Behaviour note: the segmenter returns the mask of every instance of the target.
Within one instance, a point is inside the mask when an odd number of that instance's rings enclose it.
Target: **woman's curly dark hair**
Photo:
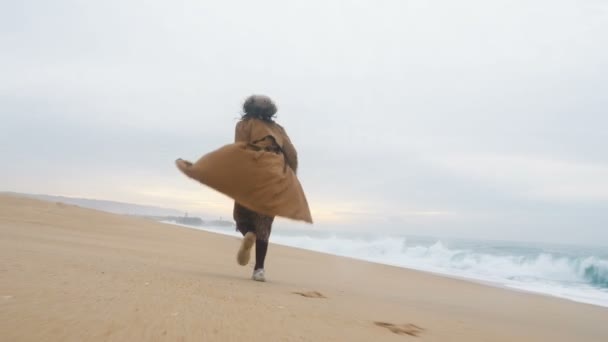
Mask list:
[[[275,104],[268,96],[262,95],[250,95],[245,101],[243,105],[243,110],[242,119],[255,118],[266,121],[272,122],[274,118],[277,111],[277,108]]]

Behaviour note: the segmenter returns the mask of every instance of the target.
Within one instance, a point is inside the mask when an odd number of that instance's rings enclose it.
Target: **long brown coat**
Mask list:
[[[295,173],[298,164],[296,151],[284,129],[278,124],[255,119],[246,119],[238,123],[235,132],[235,143],[224,146],[217,150],[203,156],[194,164],[177,162],[178,166],[184,174],[232,198],[238,203],[251,210],[269,216],[280,216],[312,223],[312,219],[305,195],[301,185]]]

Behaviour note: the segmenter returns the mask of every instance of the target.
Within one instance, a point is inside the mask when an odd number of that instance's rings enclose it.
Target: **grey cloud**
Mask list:
[[[360,218],[364,225],[397,225],[422,232],[521,238],[524,231],[534,231],[536,238],[553,234],[556,239],[594,241],[594,233],[608,243],[608,237],[599,235],[608,222],[604,202],[588,198],[536,198],[526,195],[522,184],[509,184],[456,172],[435,161],[462,155],[512,156],[602,167],[608,165],[605,131],[608,126],[606,84],[608,74],[608,10],[602,1],[446,1],[359,1],[347,2],[317,1],[295,4],[282,1],[238,2],[230,3],[187,1],[178,4],[160,1],[51,2],[26,0],[1,5],[0,14],[0,122],[0,151],[4,159],[14,161],[0,171],[0,190],[30,189],[35,183],[41,193],[69,186],[74,168],[95,172],[98,177],[121,177],[123,182],[183,190],[192,184],[180,183],[170,161],[177,157],[194,158],[231,140],[241,100],[251,93],[268,93],[279,103],[279,117],[298,148],[302,161],[301,177],[310,197],[324,204],[354,202],[374,210],[334,209],[341,215]],[[414,210],[459,213],[451,216],[408,216],[401,213]],[[49,180],[33,182],[36,173],[21,172],[23,166],[46,169]],[[77,193],[88,183],[83,179],[68,192]]]

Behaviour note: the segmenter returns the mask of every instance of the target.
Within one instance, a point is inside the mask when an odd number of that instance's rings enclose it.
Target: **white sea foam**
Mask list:
[[[506,287],[560,297],[582,302],[608,307],[608,258],[604,255],[598,256],[579,248],[575,251],[557,252],[536,246],[532,248],[506,244],[497,247],[493,242],[476,241],[468,244],[427,240],[423,242],[412,241],[402,237],[382,237],[330,235],[320,236],[313,234],[295,234],[274,230],[271,240],[273,243],[380,263],[409,268],[490,283]],[[236,236],[241,234],[224,229],[205,228],[204,230]]]

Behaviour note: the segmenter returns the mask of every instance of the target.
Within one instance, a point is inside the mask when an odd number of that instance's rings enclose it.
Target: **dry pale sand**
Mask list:
[[[547,297],[505,290],[428,274],[272,245],[267,263],[267,284],[250,281],[251,267],[239,267],[234,260],[239,241],[234,238],[60,204],[0,195],[0,341],[570,341],[608,341],[608,309]]]

